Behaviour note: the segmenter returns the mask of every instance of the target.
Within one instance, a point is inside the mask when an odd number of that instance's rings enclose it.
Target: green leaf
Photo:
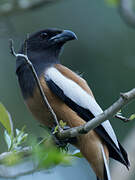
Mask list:
[[[132,114],[129,118],[129,120],[134,120],[135,118],[135,114]]]
[[[8,147],[8,151],[11,147],[12,143],[12,137],[8,134],[6,130],[4,132],[4,136],[6,143]]]
[[[16,153],[17,152],[13,152],[10,154],[5,158],[4,157],[3,164],[7,166],[12,166],[17,164],[21,162],[22,160],[22,159],[21,155]]]
[[[27,139],[28,135],[27,133],[24,133],[24,128],[25,128],[24,126],[21,130],[17,129],[16,130],[16,136],[12,139],[12,143],[9,150],[12,151],[16,150],[21,149],[21,144],[24,143],[25,140]]]
[[[36,145],[35,142],[32,146],[33,152],[33,157],[36,161],[37,162],[38,160],[39,166],[39,167],[46,168],[50,168],[59,164],[69,165],[73,159],[73,157],[69,154],[66,152],[62,151],[54,145],[51,139],[48,139],[50,140],[44,142],[44,144],[40,144]]]
[[[66,122],[63,122],[61,119],[59,123],[60,125],[64,130],[65,125],[66,127]]]
[[[121,0],[105,0],[106,3],[112,6],[116,6],[119,5],[120,1]]]
[[[84,158],[83,157],[82,153],[78,150],[76,150],[72,153],[72,157],[73,156],[80,158]]]
[[[55,128],[53,133],[56,134],[58,131],[58,124]]]
[[[24,133],[24,128],[25,128],[24,126],[21,130],[17,129],[16,130],[16,139],[17,145],[19,145],[25,141],[28,136],[28,134],[26,133]]]
[[[66,125],[66,122],[64,122],[61,120],[60,120],[59,124],[63,130]],[[55,128],[53,134],[54,132],[54,134],[58,132],[59,128],[58,129],[58,124]]]
[[[9,135],[13,135],[13,125],[12,120],[10,115],[6,109],[3,105],[3,104],[0,103],[0,121],[1,123],[7,131]]]

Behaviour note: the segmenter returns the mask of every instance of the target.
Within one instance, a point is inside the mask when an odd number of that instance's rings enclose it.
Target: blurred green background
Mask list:
[[[72,41],[65,45],[65,48],[61,57],[61,62],[73,70],[81,72],[93,91],[98,103],[100,104],[103,109],[107,108],[110,105],[119,97],[120,92],[124,92],[129,90],[134,87],[135,55],[135,30],[128,27],[121,19],[117,11],[117,9],[109,6],[102,0],[62,0],[55,3],[50,4],[47,6],[43,6],[34,10],[14,14],[9,16],[5,16],[0,19],[0,96],[0,100],[6,107],[12,116],[15,128],[21,129],[26,124],[26,131],[33,136],[40,136],[44,134],[43,130],[39,127],[39,123],[33,118],[27,109],[23,101],[18,84],[15,72],[15,58],[10,55],[8,41],[11,37],[14,41],[16,50],[18,50],[23,39],[25,39],[27,33],[34,32],[38,30],[50,27],[55,27],[63,29],[68,29],[74,31],[78,37],[78,41]],[[62,180],[81,179],[85,180],[94,179],[95,175],[90,170],[89,166],[85,160],[78,160],[70,167],[59,167],[52,169],[49,173],[35,173],[35,174],[18,178],[19,180],[26,179],[45,179],[52,180],[50,179]],[[131,129],[134,128],[134,122],[126,124],[114,118],[111,122],[114,129],[118,137],[122,142]],[[127,107],[123,109],[123,113],[127,116],[135,112],[134,107],[135,103],[133,102]],[[1,145],[0,152],[6,150],[2,135],[2,132],[0,141]]]

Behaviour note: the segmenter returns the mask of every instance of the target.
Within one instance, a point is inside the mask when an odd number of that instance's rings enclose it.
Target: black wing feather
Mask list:
[[[48,86],[52,92],[56,95],[63,101],[83,119],[87,122],[88,121],[95,117],[89,110],[82,107],[77,104],[64,94],[63,90],[50,79],[47,78],[46,81]],[[107,146],[109,150],[109,156],[113,158],[124,164],[127,168],[129,167],[129,163],[127,154],[123,147],[122,147],[120,143],[119,144],[120,149],[118,149],[118,148],[112,140],[101,124],[96,128],[94,129],[97,134],[101,137],[102,137],[104,141],[105,141]]]
[[[48,86],[54,94],[56,94],[59,98],[65,102],[65,104],[66,104],[73,110],[83,119],[86,121],[88,121],[93,118],[94,118],[94,116],[89,110],[84,108],[80,106],[74,102],[68,97],[64,94],[63,90],[58,87],[60,86],[58,86],[51,80],[46,80]]]
[[[94,129],[97,134],[101,136],[99,137],[102,137],[106,143],[107,146],[109,150],[109,156],[114,159],[117,160],[122,163],[128,168],[130,164],[129,163],[128,156],[126,152],[120,143],[118,142],[120,149],[120,151],[118,148],[114,143],[108,134],[105,130],[101,124],[99,127],[98,125],[98,127]]]

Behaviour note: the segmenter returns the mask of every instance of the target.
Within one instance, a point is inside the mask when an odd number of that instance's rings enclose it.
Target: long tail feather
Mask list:
[[[109,169],[107,160],[105,154],[103,147],[104,146],[101,146],[102,156],[103,154],[104,166],[104,180],[111,180],[110,172]],[[98,180],[98,179],[97,178],[97,180]]]

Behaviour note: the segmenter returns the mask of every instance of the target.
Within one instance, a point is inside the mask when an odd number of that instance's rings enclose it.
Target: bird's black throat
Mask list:
[[[20,57],[18,57],[16,61],[16,72],[21,89],[24,99],[26,99],[33,96],[34,89],[36,84],[36,82],[34,78],[34,76],[29,66],[26,62],[24,58]],[[33,66],[34,67],[38,77],[40,77],[43,72],[44,72],[46,68],[53,66],[56,64],[59,64],[59,59],[55,56],[49,54],[41,53],[37,53],[31,52],[33,53],[28,53],[28,57],[31,62],[32,62]]]

